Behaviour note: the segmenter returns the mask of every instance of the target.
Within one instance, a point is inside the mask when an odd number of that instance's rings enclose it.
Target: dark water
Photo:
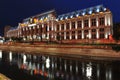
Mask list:
[[[34,55],[29,53],[19,52],[4,51],[0,51],[0,73],[2,73],[4,74],[13,80],[120,80],[120,62],[118,61],[112,61],[96,60],[92,60],[77,58],[59,56],[55,56],[39,54]]]

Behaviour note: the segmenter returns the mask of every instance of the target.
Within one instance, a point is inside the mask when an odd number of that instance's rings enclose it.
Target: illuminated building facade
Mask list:
[[[5,26],[4,29],[4,37],[7,37],[8,34],[6,33],[10,30],[11,26]]]
[[[26,40],[43,41],[53,41],[67,43],[77,43],[90,42],[88,43],[96,42],[100,42],[100,40],[109,40],[111,35],[113,34],[113,27],[112,14],[110,10],[106,8],[102,5],[97,5],[99,6],[92,7],[85,9],[72,12],[60,15],[57,16],[55,10],[53,10],[37,15],[33,16],[23,20],[23,22],[19,24],[16,30],[16,33],[15,33],[17,37],[23,37],[25,41]],[[10,33],[8,34],[11,35]],[[8,36],[10,37],[12,36]]]
[[[10,31],[7,31],[7,36],[5,37],[11,37],[9,38],[14,37],[18,37],[18,28],[16,27],[12,27],[8,30]]]

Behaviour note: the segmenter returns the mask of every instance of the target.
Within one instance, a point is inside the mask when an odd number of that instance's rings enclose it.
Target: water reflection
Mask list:
[[[0,49],[0,61],[2,58],[2,51]]]
[[[113,62],[111,61],[102,61],[86,60],[70,58],[56,56],[44,55],[34,55],[29,53],[25,53],[9,52],[4,52],[7,54],[3,54],[1,50],[0,53],[0,59],[6,59],[2,61],[8,61],[11,65],[15,64],[19,67],[18,68],[23,70],[27,73],[34,76],[41,77],[41,76],[45,78],[44,80],[114,80],[113,73],[117,73],[114,70]],[[118,70],[120,66],[117,66],[117,68]],[[119,73],[120,71],[116,71]]]

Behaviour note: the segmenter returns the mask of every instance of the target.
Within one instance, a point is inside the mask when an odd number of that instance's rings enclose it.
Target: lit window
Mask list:
[[[75,22],[72,22],[72,29],[75,29]]]
[[[104,25],[105,24],[105,20],[104,17],[100,17],[102,18],[99,18],[99,23],[100,25]]]
[[[84,27],[88,27],[88,20],[84,20]]]
[[[100,28],[99,30],[100,32],[104,32],[104,28]]]
[[[96,18],[92,19],[91,18],[91,23],[92,21],[91,26],[96,26]]]
[[[62,30],[64,30],[64,24],[61,25]]]
[[[79,29],[80,28],[82,27],[82,22],[81,21],[77,21],[77,25]]]
[[[69,23],[66,23],[66,28],[69,29]]]

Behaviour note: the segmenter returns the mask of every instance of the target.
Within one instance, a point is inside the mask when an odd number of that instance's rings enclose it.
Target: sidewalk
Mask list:
[[[54,55],[65,56],[76,57],[80,57],[82,56],[92,58],[96,57],[103,58],[109,58],[113,59],[112,58],[116,59],[120,59],[120,54],[119,50],[118,52],[113,50],[109,47],[103,46],[97,46],[97,49],[96,46],[88,46],[84,45],[86,46],[72,45],[26,45],[22,44],[20,45],[1,45],[0,48],[1,50],[12,51],[16,51],[32,53],[37,54],[47,54]]]
[[[10,79],[4,75],[0,73],[0,80],[12,80]]]

